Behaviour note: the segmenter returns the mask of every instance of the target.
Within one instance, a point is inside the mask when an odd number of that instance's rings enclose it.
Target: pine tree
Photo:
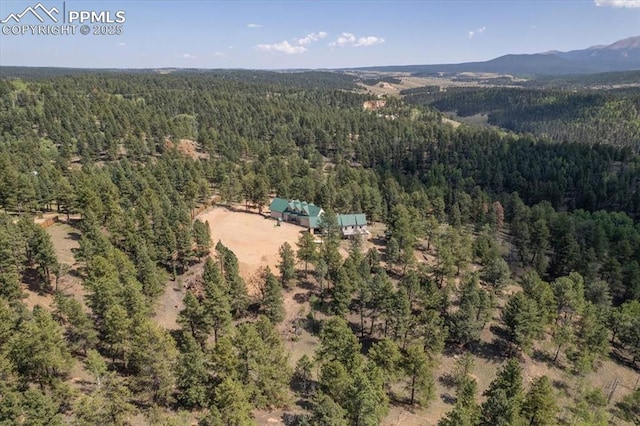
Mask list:
[[[72,365],[72,360],[63,335],[63,328],[54,321],[50,313],[39,306],[34,306],[31,319],[22,321],[7,343],[6,348],[8,357],[20,375],[27,380],[37,382],[42,390],[45,385],[52,385],[55,378],[66,374]]]
[[[54,301],[59,317],[59,321],[66,325],[66,329],[65,336],[71,351],[86,354],[88,349],[95,346],[98,342],[98,335],[90,316],[84,312],[82,305],[76,299],[65,296],[59,293],[55,294]]]
[[[401,287],[394,295],[392,301],[392,308],[390,318],[390,329],[392,338],[397,341],[403,338],[407,335],[412,317],[411,307],[411,303],[406,291]]]
[[[295,279],[296,274],[295,263],[295,255],[293,250],[288,242],[286,242],[279,248],[280,262],[278,267],[281,277],[282,283],[282,287],[289,289],[291,281]]]
[[[208,404],[208,388],[209,374],[206,357],[201,347],[191,334],[183,334],[183,341],[176,368],[176,376],[177,398],[179,403],[183,406],[189,408],[206,407]]]
[[[135,375],[135,387],[140,392],[149,392],[145,395],[150,402],[162,405],[167,405],[172,401],[175,382],[175,370],[178,354],[174,340],[168,332],[147,320],[142,320],[142,322],[134,324],[132,328],[132,343],[128,366]]]
[[[287,401],[288,397],[286,390],[290,382],[291,374],[288,364],[288,357],[281,339],[274,327],[267,317],[261,316],[256,323],[243,323],[238,326],[234,342],[236,352],[237,365],[235,369],[239,379],[245,387],[248,398],[258,407],[272,407],[279,406]],[[217,357],[222,362],[228,366],[229,362]]]
[[[517,360],[512,358],[505,365],[498,373],[497,377],[491,383],[488,388],[483,394],[488,398],[482,405],[482,416],[481,425],[492,426],[505,426],[516,425],[520,420],[520,413],[524,397],[524,393],[522,385],[522,369]]]
[[[283,321],[285,317],[284,301],[282,293],[282,288],[280,283],[270,270],[268,266],[266,269],[265,285],[263,303],[263,309],[267,317],[274,323],[278,323]]]
[[[400,258],[400,247],[398,241],[395,237],[391,237],[387,242],[385,250],[385,259],[391,268],[397,264]]]
[[[453,410],[446,414],[446,416],[439,421],[438,426],[476,426],[480,423],[481,415],[480,406],[476,403],[477,389],[477,382],[473,378],[465,377],[459,382],[456,393],[456,402]]]
[[[241,384],[234,380],[227,378],[214,389],[214,406],[220,415],[221,424],[225,425],[242,426],[254,425],[251,415],[251,406]]]
[[[488,283],[496,290],[503,290],[510,282],[511,271],[505,260],[499,257],[489,261],[489,264],[483,266],[482,275],[482,279]]]
[[[397,344],[389,339],[384,339],[379,342],[373,344],[369,350],[368,355],[369,360],[375,364],[383,372],[386,384],[387,384],[397,379],[400,373],[402,365],[402,355]]]
[[[221,266],[222,272],[229,289],[229,294],[233,312],[236,317],[243,315],[248,305],[248,297],[246,287],[244,280],[240,277],[238,260],[236,256],[231,250],[226,247],[219,241],[215,247]]]
[[[20,401],[21,409],[22,413],[19,417],[12,419],[16,424],[43,425],[59,426],[63,425],[63,417],[61,411],[62,408],[60,403],[56,401],[54,396],[43,392],[38,389],[33,388],[25,390],[22,396],[22,401]]]
[[[404,371],[408,376],[408,389],[410,393],[410,406],[417,402],[424,406],[435,396],[435,384],[429,358],[425,352],[423,345],[417,344],[412,344],[407,349],[406,355],[403,364]]]
[[[300,383],[300,387],[302,388],[302,393],[305,394],[307,393],[309,385],[312,375],[312,370],[314,363],[308,355],[305,354],[297,361],[295,369],[294,376]]]
[[[575,340],[575,351],[568,352],[568,358],[574,363],[574,370],[581,373],[592,370],[596,367],[596,363],[607,354],[609,350],[608,331],[604,324],[603,311],[590,302],[587,302],[579,319],[576,325]]]
[[[105,313],[103,326],[104,340],[109,346],[109,350],[113,364],[116,359],[126,359],[128,353],[131,347],[131,340],[130,330],[132,322],[128,317],[126,310],[120,304],[113,304]]]
[[[80,426],[91,424],[120,425],[125,424],[128,417],[135,412],[135,407],[130,403],[131,396],[131,392],[125,384],[124,379],[112,372],[105,376],[102,386],[89,395],[80,398],[74,410],[74,414],[76,421],[75,425]]]
[[[87,357],[85,363],[86,368],[95,378],[97,387],[100,388],[102,383],[102,379],[106,374],[108,370],[107,365],[101,355],[96,350],[90,349],[92,350],[87,351]]]
[[[352,370],[359,365],[361,361],[360,354],[360,344],[357,338],[352,332],[345,320],[339,317],[331,317],[323,324],[320,336],[320,344],[316,352],[317,359],[324,362],[338,361],[347,367],[347,369]]]
[[[226,335],[221,337],[209,352],[208,363],[210,371],[214,373],[214,378],[219,382],[226,378],[237,378],[239,373],[239,364],[238,353],[230,336]]]
[[[321,365],[319,379],[320,386],[323,392],[329,396],[340,405],[344,407],[348,404],[349,390],[353,383],[353,376],[344,364],[339,361],[335,360],[333,361],[324,361]]]
[[[205,312],[204,306],[191,291],[187,291],[183,300],[184,308],[179,312],[177,321],[185,332],[189,332],[196,341],[202,346],[204,346],[209,335],[212,326],[209,320],[209,316]]]
[[[354,375],[353,382],[348,391],[348,396],[345,407],[353,425],[373,426],[378,425],[388,411],[388,400],[383,388],[382,374],[376,367],[370,368],[368,365],[366,370],[359,369],[351,373]]]
[[[23,238],[25,239],[27,247],[26,252],[28,261],[38,267],[43,284],[42,289],[49,290],[51,281],[51,272],[56,268],[58,263],[51,238],[43,228],[31,222],[26,223],[22,219],[20,223],[23,230]]]
[[[503,310],[502,318],[507,328],[507,332],[511,343],[518,349],[528,351],[531,347],[534,340],[539,338],[542,332],[543,328],[541,313],[535,301],[529,298],[523,292],[518,292],[511,297]]]
[[[466,277],[461,283],[460,294],[460,305],[458,310],[448,316],[447,321],[449,332],[449,339],[461,345],[465,345],[478,340],[481,332],[490,314],[491,308],[490,298],[484,290],[479,287],[477,276]]]
[[[627,422],[632,422],[637,425],[640,424],[640,388],[624,396],[622,400],[615,405],[621,410],[620,417]]]
[[[203,222],[197,219],[193,223],[192,228],[193,228],[192,232],[196,246],[196,256],[200,259],[203,257],[208,255],[212,244],[210,232],[210,227],[208,222]]]
[[[457,359],[454,364],[453,371],[452,375],[457,387],[466,380],[469,379],[471,374],[472,374],[475,362],[474,356],[469,352],[465,352],[465,354]]]
[[[316,244],[313,235],[309,232],[303,232],[296,243],[298,247],[297,254],[297,259],[304,263],[305,267],[305,276],[309,275],[308,274],[308,263],[312,262],[316,259],[317,253]]]
[[[605,426],[609,424],[609,415],[604,408],[607,406],[607,399],[601,389],[588,389],[583,389],[576,399],[575,406],[569,407],[569,411],[573,413],[573,417],[572,422],[575,424],[599,426]]]
[[[557,423],[556,416],[558,409],[551,382],[547,376],[542,376],[535,379],[532,383],[530,388],[525,397],[524,403],[522,407],[522,415],[530,426],[539,426],[554,425]]]
[[[346,419],[346,411],[329,396],[321,392],[317,392],[313,400],[314,403],[311,415],[310,422],[311,426],[348,426],[348,422]]]
[[[230,296],[229,295],[226,284],[216,265],[212,261],[208,267],[204,276],[204,298],[202,302],[202,307],[203,313],[207,326],[210,326],[214,333],[214,339],[216,343],[219,337],[229,329],[232,321]]]
[[[256,383],[259,394],[254,400],[255,404],[260,407],[274,407],[281,406],[289,402],[289,395],[288,390],[290,386],[292,374],[289,364],[289,355],[285,347],[279,332],[268,318],[264,316],[259,316],[255,324],[255,327],[261,340],[260,350],[258,354],[259,363],[257,372]]]

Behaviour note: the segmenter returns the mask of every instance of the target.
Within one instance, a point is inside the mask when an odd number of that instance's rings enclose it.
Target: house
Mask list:
[[[368,234],[367,226],[367,222],[365,214],[338,214],[338,223],[340,227],[343,238],[348,238],[354,235],[364,235]]]
[[[313,204],[298,200],[291,200],[280,198],[274,198],[270,205],[270,214],[272,218],[297,224],[311,230],[315,230],[319,228],[319,221],[320,217],[324,211],[320,207]]]
[[[313,204],[298,200],[293,200],[281,198],[274,198],[270,205],[270,216],[274,219],[296,224],[304,227],[313,232],[318,231],[320,227],[321,217],[324,212],[322,208]],[[367,228],[367,222],[365,214],[337,214],[337,222],[340,228],[343,239],[355,235],[364,235],[368,233]]]

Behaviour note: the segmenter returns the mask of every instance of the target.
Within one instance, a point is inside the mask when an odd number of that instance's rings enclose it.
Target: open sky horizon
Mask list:
[[[56,25],[62,25],[62,16],[72,11],[108,12],[112,20],[118,10],[125,13],[127,20],[123,24],[101,24],[88,22],[91,33],[83,35],[77,22],[75,34],[47,35],[16,34],[24,25],[53,24],[47,17],[43,24],[30,14],[15,18],[30,6],[34,9],[39,1],[1,1],[0,6],[0,21],[5,20],[0,37],[0,65],[89,68],[214,68],[286,69],[295,68],[341,68],[392,65],[457,63],[488,60],[508,53],[539,53],[551,50],[567,51],[608,44],[640,33],[640,0],[458,1],[373,1],[369,0],[323,1],[225,1],[193,0],[75,1],[40,1],[46,10],[58,10]],[[95,25],[105,25],[105,31],[114,30],[113,25],[120,25],[121,34],[97,35]]]

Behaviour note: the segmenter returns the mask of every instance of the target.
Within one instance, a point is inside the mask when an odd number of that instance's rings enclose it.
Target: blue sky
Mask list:
[[[270,1],[147,0],[129,1],[68,1],[64,5],[65,11],[124,11],[126,16],[121,35],[81,35],[76,27],[76,35],[11,35],[5,27],[0,38],[0,65],[85,67],[94,68],[153,68],[160,67],[281,69],[286,68],[329,68],[383,65],[451,63],[487,60],[508,53],[535,53],[547,51],[580,49],[599,44],[608,44],[623,38],[640,35],[640,0],[426,1],[337,1]],[[36,5],[38,1],[2,1],[0,5],[0,20]],[[43,6],[63,11],[63,1],[41,0]],[[18,23],[11,21],[3,25],[40,24],[33,16],[26,16]]]

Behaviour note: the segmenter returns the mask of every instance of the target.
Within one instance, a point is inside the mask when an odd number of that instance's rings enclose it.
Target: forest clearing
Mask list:
[[[260,290],[257,286],[256,277],[260,270],[269,267],[273,272],[277,271],[278,255],[278,248],[287,241],[293,247],[302,232],[308,232],[303,228],[286,222],[276,227],[277,222],[254,211],[246,211],[240,206],[236,206],[231,210],[223,206],[219,206],[208,210],[198,216],[198,219],[204,222],[208,222],[211,230],[211,238],[214,244],[220,241],[238,256],[241,276],[246,281],[248,294],[254,297],[259,295]]]

